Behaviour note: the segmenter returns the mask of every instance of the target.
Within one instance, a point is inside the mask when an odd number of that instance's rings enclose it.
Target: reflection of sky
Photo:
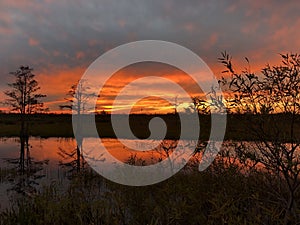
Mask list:
[[[15,70],[20,64],[28,64],[34,67],[43,92],[48,95],[46,101],[48,106],[53,110],[58,110],[58,106],[63,99],[69,87],[77,81],[91,62],[106,51],[121,44],[133,41],[148,39],[171,41],[189,48],[201,57],[219,77],[223,68],[216,62],[220,52],[226,50],[232,53],[239,69],[243,69],[246,64],[242,61],[246,55],[253,64],[252,68],[255,72],[267,63],[275,63],[279,61],[278,53],[294,52],[300,50],[299,29],[300,25],[299,12],[300,4],[296,1],[240,1],[236,0],[228,1],[193,1],[189,2],[170,0],[163,1],[131,0],[122,2],[114,0],[62,1],[43,0],[39,1],[24,0],[20,1],[2,0],[0,4],[0,66],[1,70],[0,99],[4,98],[2,91],[10,80],[9,72]],[[125,73],[113,84],[118,86],[130,78],[131,74]],[[191,85],[185,78],[181,82],[193,92]],[[179,78],[178,74],[169,71],[169,75]],[[155,68],[147,67],[147,71],[155,73]],[[115,91],[113,87],[110,91]],[[105,101],[101,104],[106,105]]]
[[[54,181],[59,185],[66,185],[66,172],[71,168],[66,168],[64,169],[59,166],[59,162],[69,162],[73,159],[68,159],[64,160],[58,153],[60,148],[68,153],[72,152],[76,147],[75,139],[65,138],[49,138],[45,139],[37,138],[31,138],[29,143],[30,145],[30,155],[33,161],[40,161],[49,160],[48,165],[43,165],[43,170],[38,172],[37,175],[45,175],[45,178],[38,180],[39,184],[37,187],[41,187],[45,184],[48,184]],[[103,138],[105,139],[101,139],[111,155],[117,160],[122,161],[127,161],[131,157],[135,158],[137,162],[141,162],[141,160],[145,160],[145,162],[149,164],[157,162],[158,157],[165,158],[165,155],[160,152],[148,150],[144,152],[136,151],[122,145],[122,143],[115,139]],[[12,168],[17,165],[8,163],[5,159],[18,159],[20,152],[20,144],[18,138],[2,138],[0,141],[0,169],[4,169]],[[8,203],[7,190],[12,187],[11,183],[2,180],[0,183],[0,206],[5,207]],[[150,143],[143,141],[141,141],[133,144],[138,145],[142,145],[147,147]],[[136,140],[126,140],[133,143]],[[160,141],[156,141],[158,145]]]
[[[71,151],[75,149],[76,145],[75,139],[57,138],[49,138],[45,139],[37,138],[30,138],[30,155],[34,161],[38,161],[49,160],[49,164],[44,166],[42,171],[38,172],[39,175],[44,175],[47,177],[38,180],[39,184],[37,188],[55,181],[58,185],[62,184],[62,187],[67,187],[66,184],[67,181],[65,176],[66,170],[58,166],[59,161],[62,161],[62,157],[58,153],[60,148],[70,153]],[[152,141],[120,140],[123,141],[130,142],[133,146],[147,149],[144,151],[137,151],[122,145],[122,143],[116,139],[103,138],[101,140],[110,153],[115,159],[123,162],[129,160],[130,157],[134,158],[136,162],[141,164],[144,159],[146,164],[153,164],[157,162],[158,158],[165,159],[166,155],[158,148],[155,150],[151,149],[151,146],[158,146],[161,141]],[[20,149],[19,151],[20,145],[17,138],[2,138],[0,141],[0,168],[3,169],[8,168],[13,165],[4,162],[4,159],[11,158],[19,158]],[[11,183],[0,181],[0,200],[2,207],[5,207],[8,203],[7,189],[12,187]],[[95,140],[95,138],[90,138],[89,141]],[[169,144],[175,141],[167,141]],[[69,161],[66,160],[62,162]]]
[[[11,158],[16,156],[17,153],[18,155],[19,149],[20,144],[18,138],[1,138],[0,140],[1,158]]]
[[[43,175],[46,177],[35,180],[39,185],[31,184],[37,189],[49,184],[54,181],[59,187],[65,187],[68,182],[66,178],[66,170],[58,166],[59,162],[63,159],[59,157],[58,152],[59,148],[63,148],[68,152],[72,151],[75,147],[75,141],[72,139],[52,138],[46,139],[35,138],[31,138],[29,143],[30,145],[30,155],[33,162],[49,160],[49,164],[43,164],[42,170],[37,172],[35,175]],[[7,162],[6,159],[18,159],[20,152],[20,144],[18,138],[2,138],[0,141],[0,168],[4,174],[7,169],[16,168],[17,164],[12,164]],[[9,198],[7,190],[13,188],[13,183],[9,182],[5,179],[0,181],[0,210],[5,209],[9,202]]]
[[[30,156],[34,161],[38,161],[49,160],[49,164],[45,168],[44,172],[51,177],[53,175],[51,170],[58,168],[59,161],[63,160],[58,154],[59,148],[63,149],[68,152],[70,152],[75,148],[76,144],[74,139],[66,138],[50,138],[46,139],[34,138],[30,138],[29,144],[30,146]],[[20,152],[20,143],[18,138],[2,138],[0,141],[0,158],[1,162],[0,167],[5,168],[11,165],[4,160],[7,159],[18,159]]]
[[[76,148],[76,144],[75,139],[67,138],[49,138],[45,139],[35,138],[31,138],[29,144],[30,142],[30,154],[33,159],[37,161],[49,160],[49,169],[57,168],[60,161],[63,161],[62,157],[58,153],[60,148],[69,153]],[[101,140],[111,154],[117,159],[121,161],[125,161],[131,156],[137,154],[137,157],[145,158],[150,157],[157,155],[155,152],[148,149],[150,151],[142,152],[133,150],[127,147],[122,145],[122,143],[115,139],[103,138]],[[18,158],[20,150],[19,151],[20,145],[17,138],[7,138],[0,141],[0,159],[13,158]],[[136,145],[152,146],[152,144],[146,141],[142,141],[135,143],[135,140],[126,140]],[[4,165],[2,160],[1,165],[2,168],[8,165],[6,164]]]

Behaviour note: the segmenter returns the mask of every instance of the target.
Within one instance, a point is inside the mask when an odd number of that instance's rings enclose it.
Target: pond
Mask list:
[[[16,172],[19,167],[20,157],[20,148],[21,144],[19,138],[0,138],[0,195],[1,209],[6,208],[10,203],[10,199],[16,192],[29,195],[37,191],[42,187],[49,184],[54,183],[65,189],[68,185],[70,176],[76,168],[76,142],[74,138],[46,138],[31,137],[28,142],[28,146],[25,159],[25,164],[29,169],[22,175]],[[142,140],[133,140],[102,138],[100,142],[107,148],[109,152],[114,158],[113,160],[141,166],[145,165],[154,164],[164,159],[169,155],[171,155],[178,142],[174,140],[163,140],[164,146],[160,145],[161,141],[155,140],[148,141]],[[92,147],[97,140],[96,138],[90,138],[82,144],[83,146]],[[149,151],[136,151],[131,149],[146,149]]]
[[[62,186],[67,185],[68,182],[67,175],[70,168],[59,166],[64,160],[59,154],[59,150],[63,149],[68,152],[71,152],[76,146],[74,139],[56,138],[50,138],[46,139],[36,138],[30,138],[29,143],[29,152],[31,168],[30,174],[27,173],[23,176],[29,178],[30,187],[37,190],[45,185],[48,185],[54,182]],[[19,192],[20,181],[24,178],[20,176],[17,173],[19,163],[20,147],[20,142],[19,138],[1,138],[0,143],[0,175],[1,179],[0,192],[1,209],[5,208],[9,205],[10,199],[16,191]]]

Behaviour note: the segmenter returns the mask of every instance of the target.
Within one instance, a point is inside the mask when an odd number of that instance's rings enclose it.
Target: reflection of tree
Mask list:
[[[13,185],[10,190],[16,191],[18,193],[25,195],[31,195],[36,192],[36,187],[34,187],[38,185],[38,180],[46,176],[38,173],[43,170],[44,165],[48,164],[48,160],[37,161],[30,156],[30,150],[31,146],[29,143],[29,139],[20,139],[20,146],[24,146],[25,150],[23,166],[24,165],[23,170],[20,170],[20,159],[18,158],[6,159],[7,162],[13,166],[8,174],[7,174],[5,179],[9,181]]]
[[[166,159],[173,174],[179,166],[180,168],[183,164],[187,163],[186,162],[184,157],[186,156],[185,150],[187,146],[179,146],[178,144],[178,140],[163,140],[160,144],[155,150],[159,155],[158,160],[159,162]]]
[[[138,157],[137,154],[131,154],[130,157],[124,162],[130,165],[140,166],[144,166],[148,165],[146,163],[146,159],[141,158],[143,157]]]
[[[166,139],[161,141],[159,145],[154,149],[150,150],[151,156],[149,154],[145,157],[140,156],[135,153],[131,154],[125,162],[130,165],[141,166],[145,166],[158,163],[166,160],[168,165],[167,167],[171,169],[172,172],[174,172],[180,167],[185,164],[184,171],[193,171],[196,167],[198,171],[198,165],[203,158],[204,151],[207,146],[207,141],[195,140],[187,140],[183,141],[180,146],[178,140],[170,140]],[[186,150],[191,148],[195,150],[188,156]],[[189,163],[186,163],[185,159],[189,159]]]
[[[70,168],[69,172],[72,173],[75,171],[79,172],[82,170],[84,170],[86,162],[85,161],[82,154],[81,155],[79,151],[78,153],[78,146],[71,151],[68,151],[62,148],[59,148],[58,154],[62,157],[62,161],[60,161],[59,165],[63,167]]]

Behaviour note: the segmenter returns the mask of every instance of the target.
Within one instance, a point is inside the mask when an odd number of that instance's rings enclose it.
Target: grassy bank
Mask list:
[[[285,203],[277,198],[278,193],[285,195],[287,191],[279,187],[280,181],[270,174],[254,171],[246,174],[242,173],[239,167],[232,165],[225,168],[223,164],[214,163],[205,171],[200,173],[195,169],[189,172],[183,171],[171,178],[158,184],[144,187],[129,187],[110,182],[90,171],[86,171],[73,177],[71,184],[64,193],[58,191],[55,184],[43,188],[41,192],[29,197],[23,197],[16,199],[12,207],[0,214],[0,225],[27,225],[31,224],[56,225],[64,224],[69,225],[77,224],[90,225],[94,224],[117,225],[164,225],[201,224],[222,225],[229,224],[234,225],[247,224],[251,225],[258,224],[283,224],[284,218],[284,207]],[[299,224],[296,218],[292,224]],[[296,199],[300,199],[299,192]]]

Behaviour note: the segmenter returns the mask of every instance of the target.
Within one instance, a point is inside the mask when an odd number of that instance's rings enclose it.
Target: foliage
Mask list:
[[[37,93],[40,89],[38,83],[35,79],[35,75],[32,73],[33,69],[27,66],[20,66],[18,70],[10,73],[15,77],[15,82],[8,84],[11,89],[4,92],[8,98],[5,103],[12,107],[11,111],[15,111],[21,114],[30,114],[44,110],[43,105],[41,99],[47,96],[42,94]]]
[[[224,105],[225,99],[224,101],[223,96],[220,92],[219,93],[220,89],[219,87],[212,86],[210,92],[207,93],[204,99],[204,96],[199,97],[199,96],[192,97],[192,102],[194,107],[194,111],[198,112],[200,114],[208,115],[212,113],[222,114],[227,113],[227,109],[225,103]]]
[[[260,75],[256,75],[251,71],[248,58],[245,58],[248,64],[248,68],[239,73],[234,70],[232,60],[228,53],[224,52],[219,59],[222,64],[227,68],[223,73],[227,73],[230,77],[229,79],[223,77],[220,82],[223,88],[229,96],[227,99],[228,108],[239,113],[263,114],[274,113],[284,113],[299,114],[300,94],[300,56],[297,54],[287,54],[285,55],[281,54],[282,60],[282,64],[280,65],[272,66],[268,65],[262,69]]]
[[[249,66],[239,74],[233,68],[232,58],[225,51],[219,60],[226,68],[224,72],[229,74],[229,78],[223,78],[220,82],[223,88],[229,95],[227,102],[228,108],[233,112],[255,115],[260,115],[256,118],[249,116],[249,120],[247,132],[255,136],[257,140],[250,146],[242,143],[235,149],[237,154],[241,158],[249,159],[257,164],[261,165],[261,169],[277,176],[278,185],[288,191],[287,196],[279,191],[277,193],[278,198],[285,206],[285,215],[284,224],[290,224],[292,220],[299,220],[299,215],[296,211],[297,207],[295,199],[295,195],[299,193],[300,187],[300,141],[296,134],[296,120],[297,116],[300,112],[300,56],[297,54],[281,54],[282,62],[279,66],[272,66],[268,65],[262,69],[262,73],[258,76],[251,72],[248,57],[246,60]],[[277,112],[281,114],[289,130],[283,130],[278,117]]]

